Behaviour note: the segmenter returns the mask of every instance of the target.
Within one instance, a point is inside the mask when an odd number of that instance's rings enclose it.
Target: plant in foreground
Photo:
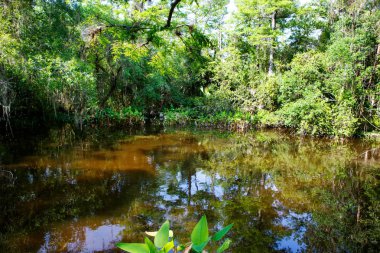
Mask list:
[[[117,247],[125,251],[132,253],[162,253],[175,252],[173,253],[181,252],[185,253],[196,252],[200,253],[203,252],[208,252],[204,250],[210,242],[216,242],[222,239],[232,227],[233,224],[228,225],[216,233],[212,236],[209,236],[208,227],[206,216],[202,216],[200,220],[196,225],[193,230],[191,234],[191,241],[185,244],[180,244],[176,246],[173,237],[173,233],[170,229],[169,221],[166,221],[157,232],[146,232],[147,235],[155,237],[153,243],[149,238],[145,237],[145,243],[120,243],[116,244]],[[231,242],[231,239],[226,239],[220,247],[215,251],[219,253],[223,252],[228,249]]]

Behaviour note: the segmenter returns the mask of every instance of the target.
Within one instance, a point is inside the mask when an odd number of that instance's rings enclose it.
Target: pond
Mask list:
[[[144,231],[155,231],[166,219],[170,220],[177,240],[187,242],[192,229],[202,215],[206,214],[211,231],[216,231],[227,224],[235,223],[228,236],[234,241],[229,252],[377,252],[380,247],[380,170],[379,143],[374,141],[317,139],[296,136],[279,131],[259,131],[242,134],[213,131],[176,130],[142,131],[101,131],[79,136],[68,126],[61,129],[52,130],[45,136],[35,136],[0,145],[0,204],[0,251],[11,252],[118,252],[114,247],[116,242],[143,242]]]

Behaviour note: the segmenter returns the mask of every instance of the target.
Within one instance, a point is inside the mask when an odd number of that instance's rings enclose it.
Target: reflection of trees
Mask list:
[[[88,177],[88,171],[74,170],[48,169],[31,169],[27,170],[14,170],[14,174],[17,179],[15,185],[2,185],[1,188],[0,202],[2,207],[0,211],[0,218],[1,233],[5,244],[6,234],[21,235],[25,233],[32,233],[37,230],[43,230],[51,227],[52,223],[68,220],[74,220],[98,213],[107,211],[108,207],[128,206],[140,192],[143,185],[148,184],[150,176],[148,174],[140,172],[102,172],[96,171],[97,175]],[[75,241],[83,239],[83,231],[76,231],[77,227],[72,227],[70,234],[68,231],[60,234],[54,233],[54,241],[59,245],[63,242]],[[18,242],[27,246],[28,242]],[[21,246],[16,244],[17,248]]]
[[[306,244],[315,248],[320,252],[324,251],[328,248],[337,249],[341,251],[356,252],[377,252],[379,248],[380,230],[380,204],[379,195],[380,191],[379,182],[380,174],[378,170],[363,167],[353,164],[342,170],[340,175],[332,179],[330,185],[326,187],[316,189],[321,207],[319,211],[313,213],[313,219],[315,223],[308,224],[307,231],[304,239]]]
[[[307,247],[307,251],[318,252],[344,251],[351,252],[375,252],[380,238],[380,204],[379,172],[374,164],[370,165],[354,159],[372,144],[336,143],[332,141],[297,138],[272,132],[241,135],[236,134],[222,135],[203,133],[192,135],[185,133],[166,134],[126,141],[125,150],[136,150],[142,156],[149,159],[149,165],[155,173],[147,173],[142,171],[42,169],[14,170],[17,185],[0,185],[1,200],[0,221],[2,238],[5,242],[34,230],[41,230],[36,236],[15,246],[14,251],[21,245],[35,245],[31,241],[36,239],[41,246],[42,232],[53,225],[55,229],[51,234],[50,249],[66,251],[64,242],[77,241],[76,247],[81,248],[86,236],[85,228],[95,229],[104,224],[118,224],[124,228],[122,240],[132,242],[141,241],[145,230],[155,230],[166,219],[171,219],[177,239],[187,240],[192,228],[202,214],[206,214],[212,229],[216,230],[224,225],[231,223],[235,224],[231,234],[234,241],[233,252],[266,252],[283,251],[278,242],[293,234]],[[97,150],[111,148],[100,141]],[[123,150],[121,146],[110,146],[117,151]],[[43,150],[49,154],[55,152]]]
[[[226,204],[225,215],[232,209],[230,221],[243,221],[241,228],[235,230],[239,233],[249,227],[242,235],[247,244],[260,245],[260,241],[265,241],[263,245],[269,245],[284,234],[284,227],[275,225],[280,213],[284,217],[288,210],[300,213],[307,212],[312,214],[312,220],[305,219],[301,216],[293,219],[292,223],[296,230],[306,226],[306,234],[301,238],[308,248],[317,252],[324,252],[333,250],[355,252],[365,252],[376,251],[380,237],[379,228],[379,172],[367,165],[358,162],[354,165],[353,160],[364,147],[347,144],[336,144],[320,140],[296,139],[281,138],[275,135],[264,135],[260,134],[227,139],[227,144],[221,149],[217,143],[207,148],[217,150],[207,162],[210,175],[217,173],[222,177],[221,181],[228,197],[228,189],[232,189],[231,205]],[[265,189],[260,188],[266,175],[270,175],[274,184],[279,191],[271,191],[269,186]],[[269,217],[264,223],[266,226],[260,228],[256,212]],[[256,228],[267,238],[261,238],[256,234],[251,234]],[[272,203],[281,202],[282,210]],[[250,221],[257,222],[253,227],[249,229]],[[247,216],[240,219],[238,214]]]
[[[236,252],[272,252],[280,249],[277,242],[293,233],[310,251],[323,252],[334,250],[359,251],[366,252],[377,248],[374,242],[379,238],[378,187],[378,177],[373,169],[358,164],[356,168],[352,166],[353,159],[363,147],[309,139],[296,139],[271,133],[255,135],[235,135],[224,138],[207,135],[200,136],[195,141],[203,147],[199,152],[182,152],[172,147],[155,149],[151,154],[155,159],[159,174],[157,184],[159,192],[149,191],[139,199],[141,212],[148,215],[153,224],[161,224],[163,217],[168,218],[174,222],[177,237],[186,239],[197,219],[204,212],[215,229],[229,223],[236,224],[233,230],[234,248]],[[359,222],[357,219],[360,208]]]
[[[258,170],[254,171],[238,167],[242,165],[236,158],[240,154],[222,151],[209,153],[211,157],[203,152],[187,153],[181,157],[180,161],[169,161],[165,159],[168,149],[155,150],[154,155],[155,159],[160,169],[159,183],[161,190],[153,196],[147,196],[145,202],[150,203],[154,199],[153,205],[163,207],[168,218],[174,222],[177,238],[187,238],[198,217],[202,214],[206,214],[210,223],[215,229],[228,223],[235,223],[234,236],[236,252],[244,252],[257,251],[264,252],[273,250],[276,240],[288,233],[287,229],[276,221],[279,217],[279,211],[283,211],[281,207],[273,206],[277,193],[268,186],[269,175]],[[227,166],[228,162],[233,163],[232,170],[228,170]],[[226,177],[223,173],[224,169],[229,173]],[[151,211],[155,207],[149,207]]]
[[[225,205],[222,210],[227,219],[226,223],[235,223],[234,235],[236,252],[269,252],[273,250],[276,241],[286,234],[286,228],[275,222],[280,216],[281,207],[274,206],[278,194],[271,189],[265,187],[265,174],[259,173],[251,173],[241,178],[235,178],[231,181],[224,178],[226,184],[232,184],[226,190],[224,198]],[[236,183],[240,187],[233,187]]]
[[[52,143],[47,141],[39,146],[33,145],[32,155],[21,149],[21,157],[28,155],[32,159],[26,160],[18,156],[7,158],[7,164],[21,164],[22,168],[15,169],[7,165],[14,172],[17,179],[15,185],[0,185],[0,202],[2,206],[0,213],[0,248],[9,249],[14,253],[28,247],[32,251],[36,251],[43,243],[46,249],[56,251],[68,251],[67,242],[75,242],[72,247],[82,248],[86,235],[86,228],[97,228],[105,223],[120,224],[125,227],[124,240],[131,241],[139,241],[141,237],[141,231],[149,230],[152,224],[159,224],[158,220],[163,219],[164,209],[157,205],[152,205],[152,200],[146,203],[137,200],[147,195],[151,196],[158,191],[158,184],[153,180],[151,168],[154,164],[155,157],[150,154],[150,150],[160,150],[161,146],[170,147],[174,153],[189,152],[183,149],[177,150],[184,143],[193,143],[192,139],[188,140],[186,134],[179,140],[167,135],[160,137],[140,137],[134,141],[129,138],[115,145],[99,143],[93,140],[97,136],[90,136],[90,140],[82,139],[70,141],[63,138],[53,139]],[[107,150],[119,152],[121,158],[125,158],[122,149],[128,155],[132,154],[137,156],[137,160],[152,161],[137,171],[129,169],[131,162],[126,159],[120,163],[125,162],[128,171],[117,170],[71,169],[73,161],[91,156],[94,152],[98,154],[98,150]],[[112,144],[113,137],[105,140]],[[180,154],[175,158],[182,159]],[[108,158],[112,159],[111,154]],[[35,169],[34,164],[38,165]],[[196,150],[196,147],[190,149]]]

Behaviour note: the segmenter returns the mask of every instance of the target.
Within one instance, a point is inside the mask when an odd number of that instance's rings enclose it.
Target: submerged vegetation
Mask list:
[[[341,1],[315,0],[298,2],[293,0],[234,0],[162,0],[158,1],[120,0],[52,0],[0,0],[0,93],[1,127],[10,132],[12,126],[36,126],[46,123],[66,121],[74,122],[78,127],[141,124],[152,119],[161,119],[167,125],[193,123],[200,126],[214,126],[237,129],[249,126],[286,127],[303,134],[338,136],[351,136],[365,132],[380,130],[380,69],[379,64],[380,46],[380,2],[373,0]]]

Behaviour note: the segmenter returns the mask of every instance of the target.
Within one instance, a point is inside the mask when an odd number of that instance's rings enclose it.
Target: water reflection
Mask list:
[[[97,147],[86,141],[84,141],[70,149],[63,152],[59,152],[55,149],[49,150],[44,150],[43,154],[39,153],[30,156],[26,156],[17,163],[6,165],[7,168],[39,168],[78,169],[85,170],[89,169],[94,170],[142,170],[150,172],[154,172],[154,155],[150,152],[164,147],[168,154],[166,159],[175,160],[181,160],[181,154],[193,152],[199,152],[201,148],[185,136],[167,134],[169,135],[149,136],[137,136],[131,137],[125,140],[119,140],[116,144],[103,147]],[[179,143],[185,144],[179,147]],[[172,153],[172,157],[168,156]]]
[[[82,227],[83,231],[76,230],[75,233],[72,233],[73,238],[61,238],[60,235],[53,232],[47,232],[44,236],[44,243],[41,247],[37,252],[42,253],[55,251],[78,252],[95,252],[104,251],[108,249],[112,249],[116,243],[122,239],[122,232],[126,227],[119,225],[114,225],[110,224],[108,225],[102,225],[93,229],[89,227]],[[62,239],[66,239],[68,241],[62,245],[56,238]],[[78,224],[74,224],[72,225],[78,227]]]
[[[175,131],[152,135],[121,135],[117,133],[83,138],[67,142],[60,131],[57,137],[59,141],[49,138],[39,143],[32,153],[24,152],[9,154],[10,148],[2,147],[2,167],[14,174],[14,182],[0,185],[0,223],[1,229],[0,248],[12,252],[103,252],[114,251],[114,243],[118,241],[143,241],[143,231],[156,229],[166,219],[170,219],[178,239],[186,240],[201,214],[206,214],[212,229],[216,230],[229,223],[235,223],[231,236],[234,242],[233,252],[374,252],[379,248],[380,232],[380,186],[380,165],[374,152],[379,143],[353,141],[341,143],[335,141],[300,138],[276,132],[261,132],[242,135],[211,132],[186,132]]]

